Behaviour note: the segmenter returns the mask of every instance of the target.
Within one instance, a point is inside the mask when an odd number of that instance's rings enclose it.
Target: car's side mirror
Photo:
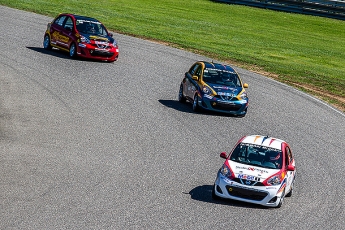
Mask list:
[[[250,86],[246,83],[244,83],[243,86],[244,88],[248,88]]]
[[[113,37],[113,34],[112,33],[108,33],[109,36],[112,37]]]
[[[198,76],[194,75],[192,77],[193,80],[198,80]]]
[[[72,32],[72,27],[66,27],[66,30]]]
[[[220,155],[221,158],[227,159],[227,153],[225,152],[221,152]]]
[[[290,164],[289,166],[288,164],[287,171],[295,171],[295,166],[294,166]]]

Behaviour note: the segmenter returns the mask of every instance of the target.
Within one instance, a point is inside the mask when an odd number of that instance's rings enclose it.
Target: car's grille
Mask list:
[[[237,101],[238,100],[237,97],[228,97],[230,98],[226,101]],[[225,97],[223,96],[217,95],[213,96],[218,99],[225,100]]]
[[[108,43],[105,43],[101,41],[95,40],[95,44],[92,44],[93,47],[103,49],[108,49],[109,47]]]
[[[97,56],[108,57],[112,57],[114,54],[114,52],[103,51],[97,50],[91,50],[90,53],[92,56]]]
[[[242,188],[228,185],[226,188],[229,194],[229,195],[245,199],[247,199],[259,201],[263,200],[268,194],[267,192],[260,191],[258,190]]]
[[[216,103],[211,103],[212,108],[217,110],[232,111],[238,111],[242,106],[243,105],[236,104],[232,104],[224,103],[214,102]]]
[[[250,186],[264,186],[264,184],[260,182],[256,181],[254,181],[243,179],[235,178],[232,180],[238,183]]]

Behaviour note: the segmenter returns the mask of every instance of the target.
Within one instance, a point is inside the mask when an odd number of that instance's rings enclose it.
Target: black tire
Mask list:
[[[50,41],[50,39],[49,35],[45,35],[44,38],[43,45],[44,49],[49,50],[53,49],[52,48]]]
[[[212,199],[215,200],[220,200],[221,198],[216,195],[215,192],[215,185],[214,183],[212,190]]]
[[[195,94],[192,107],[194,112],[198,112],[200,109],[198,104],[199,98],[197,94]]]
[[[280,208],[283,204],[284,199],[285,195],[285,188],[284,190],[281,197],[279,202],[277,206],[276,207],[276,208]]]
[[[178,96],[178,101],[182,103],[185,103],[186,101],[186,99],[183,95],[183,86],[181,83]]]
[[[294,179],[291,185],[290,191],[286,194],[286,197],[291,197],[293,195],[294,183]]]
[[[73,42],[70,46],[69,50],[69,54],[71,58],[75,58],[76,56],[76,47],[74,43]]]

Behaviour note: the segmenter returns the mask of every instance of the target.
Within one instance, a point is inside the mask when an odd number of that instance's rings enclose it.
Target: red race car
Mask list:
[[[59,14],[52,22],[48,23],[46,32],[45,32],[43,45],[45,49],[57,48],[69,52],[70,57],[76,57],[76,56],[93,59],[112,62],[117,61],[119,54],[119,49],[117,43],[113,37],[113,34],[109,32],[101,22],[93,18],[71,14]]]

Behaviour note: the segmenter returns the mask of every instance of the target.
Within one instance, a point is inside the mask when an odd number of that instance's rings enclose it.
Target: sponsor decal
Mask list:
[[[214,71],[221,72],[225,72],[233,74],[237,74],[233,71],[219,69],[209,68],[207,68],[203,71],[208,72],[209,70]]]
[[[218,92],[217,94],[221,96],[230,97],[234,97],[237,95],[227,92]]]
[[[236,166],[237,169],[243,169],[247,170],[254,171],[262,173],[268,173],[268,171],[263,169],[253,167],[243,166]]]
[[[214,90],[215,89],[221,90],[219,89],[227,90],[234,89],[232,87],[224,86],[213,86]]]
[[[87,23],[102,24],[100,22],[87,20],[82,19],[78,19],[80,20],[77,20],[76,24],[78,25],[78,24],[86,22]]]
[[[61,42],[66,43],[69,41],[69,37],[65,36],[61,34],[59,33],[61,32],[55,31],[52,35],[55,39]]]
[[[108,41],[107,42],[109,41],[107,38],[96,36],[92,36],[88,37],[92,40]]]
[[[260,181],[260,178],[250,175],[242,174],[238,174],[238,178],[241,179],[245,179],[251,181]]]
[[[104,49],[108,46],[108,42],[101,41],[97,41],[96,39],[95,44],[96,44],[98,48],[103,49]]]
[[[257,148],[262,148],[260,149],[267,150],[281,152],[279,149],[265,146],[255,144],[245,143],[240,143],[241,146],[245,146]],[[254,141],[255,143],[255,140]]]

